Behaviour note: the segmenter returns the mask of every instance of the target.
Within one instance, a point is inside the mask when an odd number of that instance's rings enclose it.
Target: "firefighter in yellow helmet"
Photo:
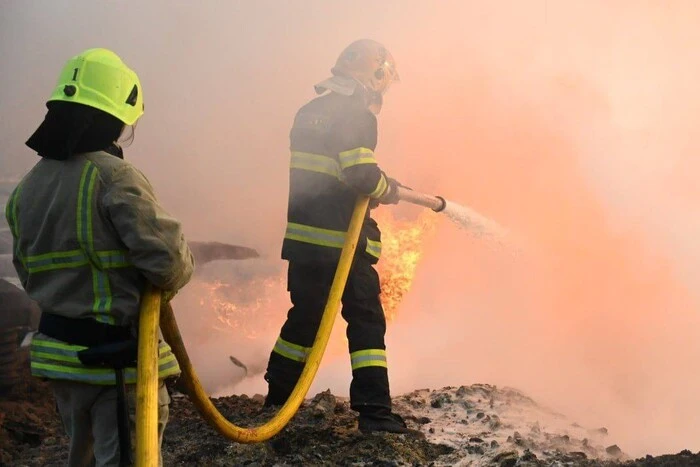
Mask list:
[[[179,223],[160,206],[146,177],[123,157],[122,148],[116,143],[125,127],[136,123],[143,113],[143,91],[137,75],[112,50],[90,49],[68,60],[49,99],[45,119],[26,143],[42,158],[20,182],[9,198],[5,212],[14,240],[13,262],[25,291],[39,304],[43,315],[31,345],[31,371],[34,376],[50,380],[64,426],[70,438],[69,465],[128,465],[131,455],[128,398],[132,398],[131,412],[135,411],[132,386],[128,392],[119,389],[135,382],[138,313],[141,295],[148,281],[172,296],[190,280],[194,264]],[[169,397],[162,379],[180,374],[178,363],[166,343],[159,343],[159,436],[167,423]]]
[[[398,203],[397,182],[383,174],[374,153],[377,142],[377,118],[386,92],[399,78],[393,57],[385,47],[374,40],[353,41],[340,55],[332,71],[333,76],[315,86],[316,92],[321,95],[305,105],[297,112],[291,132],[290,191],[288,203],[288,220],[281,257],[289,261],[288,288],[293,306],[271,353],[265,377],[268,383],[267,406],[283,404],[291,393],[301,373],[318,329],[357,196],[362,193],[372,198],[372,206]],[[411,432],[401,417],[392,412],[385,343],[386,322],[380,299],[380,281],[374,266],[381,253],[380,232],[368,209],[342,301],[342,315],[348,324],[347,333],[353,378],[350,388],[351,407],[359,413],[359,429],[363,432],[379,431],[401,433]]]

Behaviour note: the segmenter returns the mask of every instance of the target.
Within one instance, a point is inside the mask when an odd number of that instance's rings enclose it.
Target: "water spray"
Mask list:
[[[443,213],[454,222],[467,230],[473,235],[479,238],[484,238],[495,242],[504,246],[512,242],[507,240],[508,232],[496,222],[482,215],[471,208],[447,200],[440,196],[435,196],[417,192],[411,189],[399,186],[398,191],[399,198],[403,201],[420,206],[429,208],[438,213]]]

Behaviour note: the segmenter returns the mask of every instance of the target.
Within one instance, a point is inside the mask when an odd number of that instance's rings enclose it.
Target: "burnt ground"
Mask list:
[[[238,465],[261,466],[400,466],[460,465],[537,466],[551,465],[592,466],[700,466],[700,453],[683,452],[676,454],[630,460],[597,460],[579,450],[555,449],[544,452],[528,449],[525,441],[509,440],[500,444],[473,437],[457,447],[402,435],[387,434],[363,435],[357,431],[355,416],[344,399],[338,399],[327,391],[305,402],[290,424],[278,435],[266,443],[248,445],[230,442],[219,435],[204,422],[188,399],[183,394],[175,393],[163,446],[165,466],[233,466]],[[0,395],[0,465],[17,466],[63,466],[67,457],[67,440],[56,412],[49,385],[28,376],[10,391]],[[240,426],[256,426],[268,420],[272,414],[262,409],[262,397],[230,396],[214,399],[214,403],[223,415]],[[398,398],[397,410],[402,412],[410,426],[428,432],[429,419],[406,412],[407,403],[423,393],[417,392]],[[457,388],[452,394],[492,391],[491,405],[497,388],[487,385]],[[433,392],[433,401],[436,393],[443,400],[443,393]],[[473,417],[475,421],[484,419],[482,415]]]

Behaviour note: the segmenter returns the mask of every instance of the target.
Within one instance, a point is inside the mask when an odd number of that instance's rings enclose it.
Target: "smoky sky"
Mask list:
[[[404,1],[109,2],[12,0],[0,4],[0,171],[2,179],[24,174],[37,159],[23,143],[44,117],[44,104],[66,59],[89,47],[111,47],[141,76],[146,110],[125,156],[145,172],[166,208],[183,221],[186,236],[254,246],[273,263],[278,257],[286,218],[289,130],[295,111],[313,96],[313,84],[326,78],[339,52],[351,41],[368,36],[385,44],[395,57],[402,81],[391,88],[379,119],[377,157],[384,169],[407,185],[466,204],[512,229],[530,246],[528,261],[513,262],[488,250],[442,219],[436,236],[426,239],[414,285],[388,334],[390,371],[395,392],[480,381],[522,387],[538,400],[592,423],[606,424],[627,451],[640,454],[700,447],[700,379],[696,373],[700,349],[697,337],[700,273],[699,223],[695,214],[700,196],[695,128],[700,110],[700,51],[697,47],[700,4],[692,1]],[[332,386],[335,370],[321,371],[320,380]],[[345,379],[332,388],[343,391]]]

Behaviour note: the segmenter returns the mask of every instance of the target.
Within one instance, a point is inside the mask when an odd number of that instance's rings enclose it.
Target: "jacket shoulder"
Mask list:
[[[135,176],[139,178],[145,177],[134,165],[127,161],[102,151],[88,153],[85,155],[86,159],[94,164],[97,168],[103,183],[111,184],[115,179],[127,176]]]

